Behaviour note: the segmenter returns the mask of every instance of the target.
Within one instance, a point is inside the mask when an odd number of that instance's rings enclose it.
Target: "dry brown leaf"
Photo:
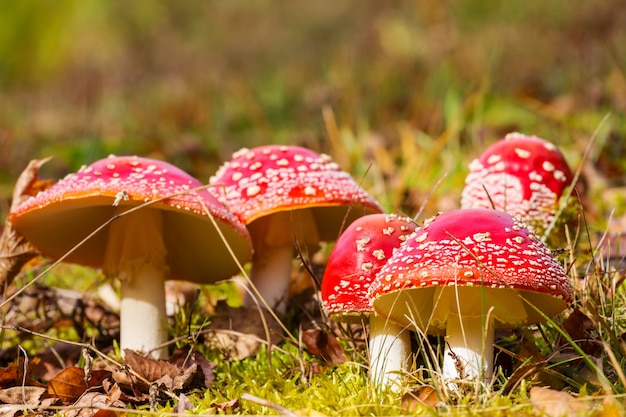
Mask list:
[[[178,375],[172,376],[168,374],[164,375],[155,382],[159,387],[163,387],[170,391],[177,391],[182,389],[189,384],[192,380],[194,375],[198,369],[197,365],[193,364],[182,371],[182,373]]]
[[[336,338],[332,335],[320,329],[307,329],[302,334],[302,340],[307,349],[310,353],[331,363],[336,364],[344,363],[345,359],[343,351]]]
[[[530,391],[530,401],[535,411],[542,416],[551,417],[564,417],[570,415],[579,415],[590,410],[590,404],[586,402],[582,402],[566,392],[554,390],[549,388],[537,387],[533,387]]]
[[[17,363],[11,363],[5,368],[0,369],[0,388],[7,387],[11,387],[20,384],[22,380],[24,371],[24,363],[22,357]]]
[[[97,411],[90,417],[124,417],[126,413],[118,413],[111,410],[106,410],[102,409]]]
[[[229,401],[210,405],[214,408],[224,414],[235,414],[237,411],[240,405],[240,403],[238,399],[234,399]]]
[[[505,385],[503,388],[503,392],[510,393],[521,381],[528,380],[539,380],[543,383],[548,383],[544,381],[547,377],[541,373],[545,370],[548,363],[547,360],[537,361],[538,362],[530,361],[514,368],[513,372],[507,380]]]
[[[595,327],[591,319],[579,309],[574,309],[570,315],[562,322],[562,328],[568,333],[571,338],[587,355],[594,356],[598,356],[603,351],[603,347],[602,343],[596,340],[591,337]]]
[[[78,367],[67,367],[62,371],[48,383],[47,390],[49,395],[60,399],[65,405],[75,401],[84,393],[87,388],[87,384],[85,380],[85,374],[83,369]]]
[[[38,366],[34,367],[32,371],[33,376],[42,381],[49,381],[58,375],[65,367],[72,366],[79,360],[81,353],[81,348],[75,345],[63,343],[50,344],[52,345],[37,353],[37,358],[40,360]]]
[[[0,404],[0,417],[13,417],[18,413],[22,414],[24,411],[24,406],[20,406],[11,404]]]
[[[555,388],[559,388],[564,386],[562,379],[558,377],[553,369],[547,366],[549,362],[548,361],[534,343],[534,336],[529,329],[521,329],[522,336],[520,340],[520,351],[516,354],[512,354],[514,361],[521,365],[513,366],[514,372],[508,379],[503,392],[510,392],[523,380],[533,381],[541,385],[549,386]]]
[[[259,351],[262,345],[268,343],[268,336],[266,332],[264,323],[268,325],[270,343],[275,344],[281,340],[282,330],[274,318],[264,310],[260,310],[255,308],[243,307],[231,308],[224,302],[219,301],[215,308],[215,314],[208,329],[204,342],[207,348],[220,351],[226,359],[239,360],[256,355]]]
[[[187,396],[181,393],[178,397],[178,402],[175,408],[176,413],[180,415],[184,414],[187,411],[193,410],[194,406],[192,402],[191,402]]]
[[[136,396],[127,395],[121,388],[119,384],[115,382],[111,379],[107,379],[103,381],[103,388],[105,393],[107,393],[109,398],[113,401],[119,400],[123,402],[131,403],[136,404],[141,404],[147,402],[149,399],[149,394],[147,393]]]
[[[129,403],[136,404],[144,404],[150,400],[150,394],[147,392],[132,391],[134,392],[132,394],[128,392],[123,391],[119,383],[113,381],[117,373],[113,372],[113,379],[105,379],[103,382],[103,387],[105,392],[111,397],[115,394],[119,400]],[[126,385],[126,388],[130,387],[133,388],[132,385]],[[128,383],[129,384],[131,383],[129,378]]]
[[[42,387],[25,386],[25,387],[18,386],[0,390],[0,400],[6,404],[0,404],[0,417],[12,417],[16,415],[30,415],[27,411],[34,410],[42,411],[46,409],[58,402],[58,398],[45,398],[46,389]]]
[[[118,384],[114,384],[110,379],[107,379],[103,381],[103,386],[104,392],[106,392],[111,400],[112,401],[116,401],[121,399],[123,394],[121,389]]]
[[[5,222],[3,232],[0,238],[0,288],[4,292],[8,286],[26,263],[35,257],[39,255],[38,250],[28,241],[13,229],[12,225],[7,219]],[[11,210],[15,209],[19,204],[29,197],[42,189],[47,188],[48,183],[39,181],[39,168],[50,159],[32,160],[18,178],[14,188],[12,200]]]
[[[167,375],[174,377],[181,373],[181,369],[177,366],[167,361],[144,357],[136,352],[129,349],[124,350],[125,356],[125,364],[131,368],[136,373],[151,383],[156,381]]]
[[[24,384],[25,381],[28,385],[41,386],[38,382],[32,378],[33,369],[37,367],[40,361],[38,358],[34,358],[29,361],[26,372],[26,377],[24,374],[25,367],[24,360],[21,356],[16,363],[11,363],[5,368],[0,368],[0,388],[5,388]]]
[[[42,395],[47,392],[45,388],[41,387],[27,386],[17,386],[0,390],[0,401],[9,404],[18,404],[32,406],[36,406],[40,405]]]
[[[195,364],[202,373],[201,377],[201,383],[196,381],[195,379],[200,379],[197,375],[194,379],[194,387],[195,386],[202,388],[209,388],[214,380],[215,378],[214,371],[216,364],[208,361],[205,356],[189,345],[188,346],[175,351],[170,361],[183,369]]]
[[[419,407],[427,406],[428,407],[437,407],[441,405],[441,401],[437,392],[432,386],[426,385],[420,387],[416,390],[403,394],[401,401],[402,410],[409,412],[413,412]]]
[[[96,392],[85,392],[72,406],[69,410],[64,410],[63,415],[66,417],[92,417],[100,411],[106,412],[106,410],[99,410],[99,409],[112,407],[117,408],[126,408],[126,404],[118,399],[110,397],[110,395]]]
[[[89,379],[87,382],[89,388],[93,388],[102,385],[104,380],[110,378],[112,374],[111,371],[105,370],[100,370],[91,370]]]
[[[155,384],[170,391],[180,390],[191,381],[198,368],[197,365],[193,364],[184,370],[168,361],[146,358],[131,350],[125,349],[125,363],[139,378],[132,374],[121,370],[113,372],[113,379],[123,387],[131,387],[133,391],[148,392],[149,388],[149,384]]]

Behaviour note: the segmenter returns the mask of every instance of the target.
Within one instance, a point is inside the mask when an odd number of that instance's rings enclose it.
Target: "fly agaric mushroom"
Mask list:
[[[221,166],[210,180],[211,189],[247,226],[253,240],[254,254],[249,278],[259,294],[270,307],[276,307],[286,297],[291,275],[291,270],[295,247],[312,252],[317,251],[320,241],[335,241],[342,228],[363,215],[382,212],[380,205],[362,189],[349,174],[341,170],[328,155],[318,154],[305,148],[294,146],[266,145],[250,149],[244,148],[234,153],[232,159]],[[244,305],[251,306],[253,299],[248,292],[244,299]]]
[[[492,377],[494,328],[511,328],[540,322],[561,312],[573,299],[573,289],[567,274],[545,245],[522,222],[506,213],[490,209],[460,209],[440,214],[427,221],[398,249],[381,270],[369,289],[375,311],[401,325],[412,325],[426,333],[436,334],[445,329],[446,339],[443,367],[443,378],[449,381],[482,378],[486,382]]]
[[[368,288],[378,272],[400,245],[417,226],[411,219],[389,214],[370,214],[357,219],[346,228],[337,241],[329,257],[321,285],[321,299],[324,310],[332,320],[351,323],[369,319],[370,380],[378,386],[399,388],[401,373],[407,370],[410,351],[409,332],[389,320],[374,313],[368,295]]]
[[[128,349],[151,351],[168,340],[164,325],[165,316],[164,279],[182,279],[201,283],[212,282],[232,276],[238,271],[238,263],[246,261],[251,255],[251,243],[245,226],[206,190],[193,190],[203,185],[198,180],[174,166],[158,160],[131,156],[110,156],[67,176],[46,190],[25,201],[10,214],[10,220],[15,228],[48,257],[56,260],[72,251],[64,260],[93,267],[101,267],[106,275],[118,277],[121,281],[121,350]],[[80,246],[73,248],[82,240],[116,215],[120,216]],[[126,211],[147,202],[160,199],[167,198],[124,215]],[[163,348],[155,352],[156,357],[167,358],[167,350]],[[233,259],[226,245],[228,245],[237,259]],[[227,241],[222,243],[219,231]],[[213,225],[211,215],[220,231]]]
[[[462,192],[461,208],[493,208],[504,211],[520,218],[538,234],[544,233],[552,222],[559,208],[559,201],[568,186],[572,185],[573,175],[563,155],[554,144],[535,136],[527,136],[520,133],[511,133],[490,146],[476,159],[470,165],[470,172],[466,178],[466,185]],[[563,223],[569,221],[574,211],[570,208],[562,214]]]

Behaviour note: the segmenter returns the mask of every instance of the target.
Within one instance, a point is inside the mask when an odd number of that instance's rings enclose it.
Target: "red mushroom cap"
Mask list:
[[[201,182],[173,165],[157,160],[133,156],[111,156],[81,168],[78,172],[66,176],[48,189],[25,201],[10,214],[10,220],[16,229],[34,244],[44,255],[56,259],[67,253],[70,249],[111,218],[115,213],[118,205],[130,207],[202,186]],[[249,259],[251,252],[250,238],[244,225],[205,189],[167,198],[140,210],[161,210],[163,214],[164,241],[167,245],[167,258],[171,278],[202,282],[208,282],[229,277],[238,271],[237,263],[232,258],[221,240],[204,207],[212,214],[240,262]],[[67,261],[95,267],[102,267],[108,234],[106,230],[95,235],[67,257]]]
[[[341,170],[328,155],[316,153],[305,148],[294,146],[268,145],[251,149],[243,148],[233,154],[233,158],[220,167],[210,181],[216,194],[247,225],[262,217],[278,212],[298,209],[315,208],[314,215],[318,225],[323,225],[319,231],[321,240],[326,241],[335,240],[342,225],[347,224],[356,218],[366,214],[382,212],[380,205],[360,187],[349,174]]]
[[[476,159],[470,165],[470,172],[466,178],[466,185],[462,193],[461,208],[493,208],[507,212],[522,219],[532,226],[537,222],[542,229],[548,227],[558,208],[558,202],[564,191],[572,183],[573,175],[563,155],[554,144],[535,136],[528,136],[518,133],[509,133],[501,140],[491,145]]]
[[[448,313],[475,317],[492,313],[498,326],[507,327],[543,321],[543,317],[529,303],[541,310],[546,316],[555,316],[573,300],[573,290],[567,274],[545,245],[518,220],[506,213],[490,209],[460,209],[440,214],[429,220],[410,237],[383,267],[369,289],[374,308],[378,313],[404,325],[414,324],[423,329],[434,327],[444,328]]]
[[[372,214],[361,217],[348,226],[337,241],[330,255],[321,284],[321,299],[324,310],[334,319],[347,319],[351,316],[358,317],[363,314],[368,314],[373,311],[368,296],[368,288],[376,275],[398,247],[406,240],[407,236],[415,230],[417,226],[411,219],[391,214]]]

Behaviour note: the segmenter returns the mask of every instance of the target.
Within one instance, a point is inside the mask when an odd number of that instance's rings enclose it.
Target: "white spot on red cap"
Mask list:
[[[488,163],[491,165],[492,165],[500,161],[502,158],[500,155],[496,154],[492,155],[490,155],[488,159]]]
[[[491,240],[491,232],[487,231],[486,232],[482,232],[474,233],[473,236],[474,241],[478,242],[478,243]]]
[[[385,251],[381,249],[377,249],[373,251],[372,250],[372,255],[377,259],[382,261],[383,260],[386,258]]]
[[[251,185],[246,189],[246,193],[247,197],[251,197],[255,196],[260,193],[261,189],[260,187],[255,185]]]
[[[520,148],[515,148],[514,151],[516,155],[520,158],[524,159],[528,159],[531,155],[531,153],[529,150]]]

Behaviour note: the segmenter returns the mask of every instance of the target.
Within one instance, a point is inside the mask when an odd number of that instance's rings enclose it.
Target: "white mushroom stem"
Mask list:
[[[387,319],[377,314],[370,315],[369,330],[370,380],[377,386],[383,388],[389,387],[394,390],[398,390],[403,386],[402,381],[404,374],[408,369],[411,349],[410,344],[410,334],[408,330],[391,322]]]
[[[289,286],[290,286],[293,263],[296,245],[305,255],[308,249],[316,251],[319,241],[315,219],[310,209],[278,212],[252,222],[249,227],[255,250],[253,261],[249,276],[252,283],[270,308],[274,308],[280,313],[284,313],[286,309]],[[244,298],[243,304],[248,307],[255,305],[253,298],[258,295],[251,288]]]
[[[137,266],[135,277],[131,280],[121,280],[121,327],[120,346],[121,350],[130,349],[142,352],[152,351],[152,356],[158,359],[168,359],[167,348],[153,349],[167,342],[167,332],[165,328],[165,299],[163,289],[163,272],[153,265],[147,263]]]
[[[279,304],[287,295],[290,283],[294,250],[292,245],[269,248],[264,251],[262,256],[255,257],[250,272],[250,278],[260,295],[271,309],[280,305],[279,311],[284,312],[285,308],[283,307],[285,303]],[[255,305],[254,300],[256,294],[253,289],[249,289],[246,293],[243,304],[247,307]]]
[[[120,217],[111,224],[105,256],[104,270],[107,275],[118,277],[121,281],[121,304],[120,315],[121,323],[120,350],[130,349],[142,352],[152,351],[152,356],[158,359],[167,359],[168,353],[166,348],[154,349],[167,341],[164,282],[167,273],[166,250],[162,234],[162,216],[160,211],[147,208]],[[117,212],[124,212],[125,208],[120,208]]]
[[[494,327],[493,318],[488,320],[484,317],[467,317],[451,314],[448,318],[446,332],[446,347],[444,353],[443,367],[442,371],[444,380],[450,381],[449,387],[455,389],[454,381],[479,379],[486,384],[491,378],[493,370],[493,359]]]

